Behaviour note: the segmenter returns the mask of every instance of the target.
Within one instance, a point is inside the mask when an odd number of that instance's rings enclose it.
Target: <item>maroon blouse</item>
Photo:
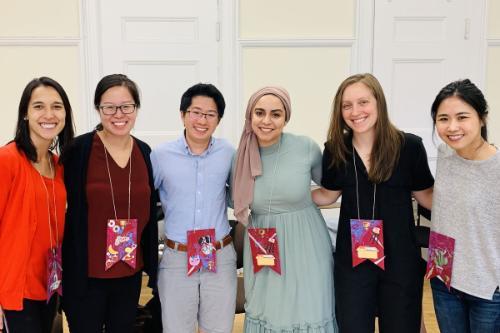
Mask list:
[[[99,136],[95,134],[93,139],[88,168],[86,188],[88,204],[88,276],[95,278],[115,278],[129,276],[139,272],[143,266],[142,250],[140,244],[143,230],[149,219],[150,210],[150,189],[148,179],[147,167],[141,152],[136,143],[134,142],[131,159],[132,163],[130,209],[130,219],[138,219],[138,232],[137,237],[138,243],[136,268],[132,269],[129,265],[121,260],[105,272],[107,225],[108,219],[115,219],[111,190],[104,151],[104,146]],[[109,167],[114,191],[116,210],[119,219],[128,217],[128,184],[130,160],[124,168],[120,168],[108,152]]]

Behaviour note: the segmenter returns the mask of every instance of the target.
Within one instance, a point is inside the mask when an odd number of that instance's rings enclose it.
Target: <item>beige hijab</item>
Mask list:
[[[249,207],[253,199],[255,180],[256,177],[262,174],[262,168],[258,142],[256,136],[251,127],[251,118],[252,112],[256,104],[263,95],[274,95],[280,99],[284,106],[285,116],[285,121],[288,122],[291,115],[291,107],[289,94],[285,89],[273,86],[258,89],[250,98],[246,109],[245,124],[238,148],[232,183],[233,187],[232,195],[234,203],[234,214],[239,222],[246,226],[248,223]]]

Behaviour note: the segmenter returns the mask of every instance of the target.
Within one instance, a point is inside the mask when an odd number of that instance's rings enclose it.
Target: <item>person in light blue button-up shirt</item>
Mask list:
[[[180,115],[185,128],[184,133],[177,140],[165,143],[153,150],[151,157],[153,167],[155,186],[159,191],[165,217],[165,227],[166,247],[159,267],[158,288],[162,310],[162,319],[164,332],[194,332],[196,325],[201,332],[231,332],[234,318],[236,295],[236,253],[228,235],[230,228],[227,217],[226,191],[231,169],[231,164],[235,150],[226,140],[216,138],[212,136],[224,113],[225,106],[224,97],[214,85],[200,83],[189,88],[181,98]],[[215,229],[216,272],[200,271],[188,276],[186,244],[188,230]]]

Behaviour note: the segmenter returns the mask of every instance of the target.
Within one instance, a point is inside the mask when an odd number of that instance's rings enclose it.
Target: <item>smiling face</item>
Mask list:
[[[251,127],[256,136],[260,147],[268,147],[279,141],[284,127],[287,124],[285,120],[286,116],[284,105],[279,98],[273,95],[264,95],[256,103],[251,115]]]
[[[186,140],[189,146],[193,149],[195,145],[198,146],[207,146],[219,122],[219,118],[215,101],[210,97],[200,95],[192,98],[190,106],[187,108],[187,112],[181,112],[181,118],[184,124]]]
[[[99,109],[99,113],[103,130],[107,135],[120,136],[128,136],[133,128],[134,127],[137,115],[137,110],[128,114],[124,114],[119,108],[114,115],[106,115]],[[114,86],[105,91],[100,100],[100,106],[120,106],[126,104],[136,104],[131,94],[127,88],[123,86]]]
[[[54,139],[63,129],[65,125],[66,112],[60,95],[53,87],[41,85],[34,89],[31,95],[26,116],[28,122],[30,137],[36,148],[41,144],[52,143]]]
[[[353,136],[371,134],[375,134],[375,127],[378,117],[377,102],[370,89],[363,82],[357,82],[345,88],[342,98],[342,116],[345,123],[353,132]]]
[[[437,133],[442,140],[452,148],[456,150],[459,155],[466,156],[478,148],[483,142],[481,135],[481,127],[484,125],[475,109],[461,99],[455,96],[451,96],[443,100],[437,109],[435,124]]]

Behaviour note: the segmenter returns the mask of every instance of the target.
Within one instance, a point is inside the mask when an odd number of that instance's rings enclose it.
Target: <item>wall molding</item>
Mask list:
[[[271,39],[240,39],[238,40],[240,47],[244,48],[247,47],[352,47],[355,42],[355,38],[312,38],[308,39],[300,38],[296,39],[284,38],[275,38]]]
[[[500,47],[500,38],[488,38],[486,39],[487,43],[487,46],[490,47]]]
[[[78,37],[42,37],[31,36],[27,37],[0,37],[0,46],[56,46],[74,46],[79,47],[81,44],[81,39]]]

